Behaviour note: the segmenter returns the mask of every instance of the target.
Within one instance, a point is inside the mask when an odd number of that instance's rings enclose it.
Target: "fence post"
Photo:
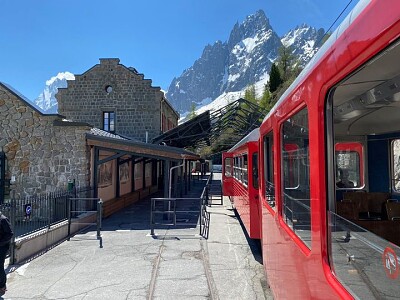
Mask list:
[[[46,205],[48,209],[48,229],[50,229],[51,225],[51,206],[52,202],[51,199],[52,199],[51,195],[52,193],[45,195],[45,200],[47,205]]]
[[[12,192],[11,200],[10,205],[10,220],[11,226],[14,232],[14,234],[12,237],[11,243],[10,246],[10,264],[14,264],[15,262],[15,239],[16,231],[15,233],[16,223],[16,204],[15,193],[15,189],[13,189]]]
[[[102,205],[103,203],[101,199],[99,199],[99,201],[97,203],[97,239],[100,240],[100,248],[102,248],[103,247],[102,242],[102,238],[100,232],[102,225]]]
[[[71,230],[71,206],[72,202],[71,198],[70,198],[68,193],[66,194],[67,200],[66,198],[67,202],[67,208],[68,224],[68,236],[67,240],[69,241],[70,240]]]
[[[153,237],[154,235],[154,230],[153,221],[154,223],[153,216],[153,211],[155,206],[154,203],[155,203],[155,199],[153,198],[151,198],[151,202],[150,217],[150,221],[151,233],[150,233]]]

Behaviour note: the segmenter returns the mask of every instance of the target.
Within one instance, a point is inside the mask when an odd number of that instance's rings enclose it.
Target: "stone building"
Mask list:
[[[30,104],[28,100],[10,86],[0,82],[0,153],[2,157],[0,175],[0,201],[2,202],[4,194],[8,195],[8,182],[15,183],[14,188],[18,196],[32,195],[40,192],[53,191],[57,188],[64,188],[69,179],[76,179],[83,185],[89,185],[89,152],[86,145],[85,134],[92,128],[88,124],[73,122],[65,122],[59,114],[45,115]]]
[[[119,59],[115,58],[108,59],[100,59],[100,63],[94,66],[81,75],[75,75],[75,80],[68,80],[68,88],[60,88],[56,96],[58,103],[58,112],[68,119],[79,122],[85,122],[104,130],[141,141],[149,141],[160,134],[177,126],[179,116],[165,98],[160,88],[151,86],[152,80],[144,79],[144,75],[139,73],[133,68],[129,68],[119,63]]]

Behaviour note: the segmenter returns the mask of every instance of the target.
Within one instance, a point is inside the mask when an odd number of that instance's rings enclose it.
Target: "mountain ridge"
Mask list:
[[[225,93],[232,93],[243,92],[250,84],[264,84],[268,81],[271,65],[277,60],[279,48],[283,46],[292,47],[292,53],[299,57],[300,65],[305,65],[319,48],[319,43],[325,33],[324,28],[317,29],[304,23],[289,31],[280,38],[273,28],[263,10],[259,10],[254,14],[246,17],[242,23],[235,23],[227,41],[219,41],[205,47],[200,58],[196,60],[192,66],[184,70],[180,76],[174,78],[169,86],[166,95],[172,105],[182,114],[189,111],[194,103],[198,109],[202,105],[207,105]],[[218,58],[217,62],[212,58]]]

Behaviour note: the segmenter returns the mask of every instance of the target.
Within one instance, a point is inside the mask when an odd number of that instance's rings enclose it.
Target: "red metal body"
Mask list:
[[[349,299],[353,298],[334,276],[329,263],[327,235],[326,178],[325,130],[325,104],[328,90],[378,53],[396,39],[400,33],[400,2],[394,1],[371,1],[364,6],[356,18],[329,47],[317,64],[313,65],[304,78],[288,93],[283,96],[273,110],[265,119],[260,128],[260,142],[263,136],[273,131],[275,141],[281,141],[281,134],[280,127],[283,121],[307,105],[309,117],[310,139],[310,179],[312,245],[310,249],[305,246],[284,222],[282,218],[282,197],[280,192],[282,188],[280,169],[281,151],[279,142],[275,142],[273,151],[274,161],[275,192],[277,207],[277,212],[268,206],[266,200],[262,196],[262,216],[261,220],[262,236],[263,262],[269,283],[276,299]],[[265,189],[263,145],[260,144],[260,196],[265,194]]]
[[[259,151],[259,190],[253,189],[251,171],[253,167],[250,158],[247,165],[249,182],[246,188],[241,181],[232,177],[223,179],[224,194],[232,197],[233,201],[250,237],[262,239],[263,262],[269,283],[276,299],[354,299],[351,295],[335,276],[330,264],[327,227],[327,217],[326,148],[325,133],[326,123],[325,114],[327,94],[329,90],[388,46],[400,36],[400,1],[361,1],[350,22],[341,29],[336,40],[329,42],[323,54],[283,96],[264,120],[260,128],[258,142],[244,141],[227,152],[223,157],[236,157],[245,153],[250,157],[252,153]],[[307,106],[309,133],[309,172],[311,219],[311,246],[307,247],[291,229],[283,219],[282,206],[282,195],[283,183],[281,179],[282,147],[282,133],[281,129],[283,122]],[[264,151],[263,138],[273,131],[273,171],[276,207],[269,206],[266,197],[266,170],[264,170]],[[351,144],[343,144],[335,149],[340,150],[352,148],[362,156],[362,150]],[[295,147],[284,151],[297,151]],[[364,168],[362,162],[360,168]]]
[[[233,153],[229,153],[227,152],[222,155],[223,159],[222,184],[222,191],[224,196],[228,196],[229,197],[233,196],[233,178],[232,174],[233,168]]]
[[[257,130],[249,135],[240,143],[227,152],[223,154],[224,162],[226,157],[231,157],[235,163],[234,164],[234,169],[233,176],[229,178],[224,176],[226,172],[225,165],[223,165],[223,187],[224,195],[229,195],[243,223],[250,238],[256,239],[260,239],[260,214],[261,210],[258,187],[258,130]],[[238,161],[243,162],[241,166],[238,166]],[[246,170],[240,170],[245,165]],[[240,171],[245,171],[241,173]]]

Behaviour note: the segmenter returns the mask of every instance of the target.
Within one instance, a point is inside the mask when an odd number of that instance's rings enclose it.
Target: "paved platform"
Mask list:
[[[213,205],[207,209],[210,213],[210,223],[208,240],[198,235],[200,228],[164,229],[156,229],[157,238],[149,236],[150,201],[145,199],[120,212],[113,215],[103,221],[102,234],[103,249],[99,247],[95,229],[81,233],[55,247],[44,254],[22,265],[9,266],[10,272],[8,276],[8,291],[2,298],[15,300],[20,299],[150,299],[272,299],[272,295],[267,286],[261,261],[259,245],[255,242],[247,239],[228,199],[224,198],[223,205]]]

